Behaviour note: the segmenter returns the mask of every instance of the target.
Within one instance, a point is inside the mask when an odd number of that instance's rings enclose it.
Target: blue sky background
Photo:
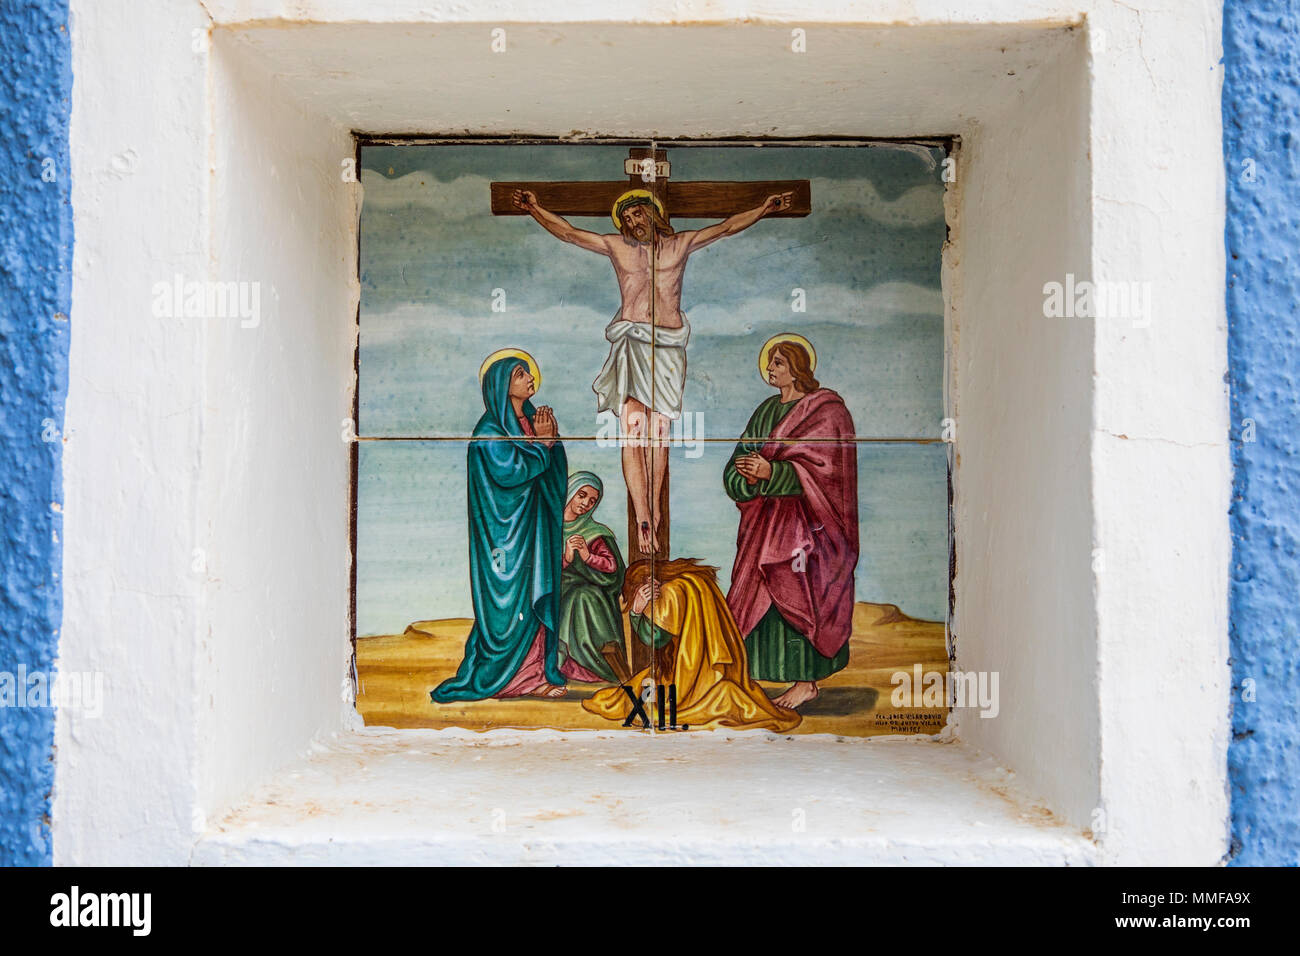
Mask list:
[[[758,349],[776,331],[797,331],[809,338],[818,352],[817,378],[846,398],[860,437],[937,437],[941,431],[944,346],[940,269],[945,230],[940,151],[912,147],[667,147],[674,180],[811,179],[813,213],[805,218],[768,220],[696,253],[687,268],[681,302],[692,326],[684,407],[712,444],[696,459],[674,448],[671,467],[673,551],[719,564],[726,584],[734,554],[736,511],[721,489],[721,466],[753,409],[772,392],[757,372]],[[483,409],[476,375],[482,359],[503,345],[526,348],[539,362],[543,381],[535,402],[554,406],[573,467],[590,467],[607,481],[599,518],[622,534],[627,515],[617,451],[570,437],[599,434],[591,383],[609,351],[602,331],[620,305],[616,281],[608,259],[557,241],[528,217],[491,216],[488,184],[494,180],[622,180],[626,145],[496,146],[405,145],[365,147],[362,154],[360,401],[359,433],[370,436],[467,437]],[[465,444],[459,442],[365,443],[361,446],[358,533],[358,634],[400,632],[411,620],[471,614],[466,567]],[[896,603],[912,616],[943,620],[947,599],[946,458],[943,446],[863,446],[859,453],[862,556],[856,575],[859,600]],[[573,220],[581,228],[612,233],[614,224],[606,217]],[[807,312],[791,311],[793,288],[805,290]],[[507,311],[492,312],[493,289],[504,289]],[[708,223],[673,219],[676,229],[697,228]]]

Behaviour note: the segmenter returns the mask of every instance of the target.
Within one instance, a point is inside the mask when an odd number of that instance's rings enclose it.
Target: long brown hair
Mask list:
[[[805,348],[799,343],[790,341],[783,341],[776,344],[772,349],[785,359],[792,373],[796,388],[806,394],[817,390],[820,386],[819,381],[813,376],[810,356]]]
[[[717,567],[702,564],[699,559],[689,558],[680,558],[666,561],[655,560],[654,565],[654,576],[660,583],[664,583],[682,575],[686,571],[694,571],[702,575],[708,580],[716,584]],[[637,590],[649,579],[651,571],[651,560],[642,558],[628,567],[622,591],[622,599],[625,607],[630,608]]]
[[[664,236],[672,236],[675,232],[665,216],[660,213],[657,206],[652,203],[644,203],[648,208],[653,231]],[[629,240],[638,241],[620,214],[619,221],[619,228],[622,235]]]

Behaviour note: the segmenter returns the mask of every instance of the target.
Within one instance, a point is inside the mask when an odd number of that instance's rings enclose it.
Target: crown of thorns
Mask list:
[[[659,200],[646,190],[633,190],[623,194],[617,199],[611,212],[611,216],[616,226],[622,228],[622,215],[625,210],[636,205],[646,205],[653,204],[661,216],[665,215],[663,207]]]

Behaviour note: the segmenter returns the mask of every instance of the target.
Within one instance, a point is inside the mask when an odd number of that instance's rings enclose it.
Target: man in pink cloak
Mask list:
[[[854,574],[858,557],[857,471],[853,421],[841,397],[813,379],[810,352],[796,341],[784,340],[772,346],[766,368],[769,383],[780,391],[756,408],[724,472],[724,485],[740,511],[736,557],[727,602],[745,640],[752,678],[793,683],[774,703],[794,709],[819,695],[817,683],[847,665],[854,601]]]

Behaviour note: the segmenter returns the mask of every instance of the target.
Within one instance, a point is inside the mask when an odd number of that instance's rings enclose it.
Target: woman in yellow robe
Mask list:
[[[743,639],[716,580],[716,569],[698,564],[693,558],[655,562],[655,580],[651,582],[649,561],[636,562],[627,570],[623,592],[624,603],[631,611],[631,625],[638,639],[655,647],[655,663],[634,675],[629,685],[637,692],[648,677],[654,684],[676,684],[676,723],[694,728],[766,729],[776,732],[790,731],[802,721],[799,713],[775,705],[750,675]],[[623,688],[615,686],[601,690],[581,704],[588,712],[613,720],[625,720],[634,708]]]

